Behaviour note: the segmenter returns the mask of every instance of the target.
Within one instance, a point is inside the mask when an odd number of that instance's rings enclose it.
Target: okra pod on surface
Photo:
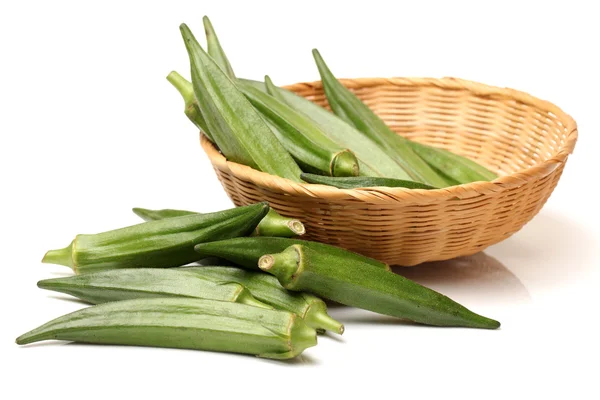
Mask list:
[[[256,81],[237,78],[246,85],[271,94],[275,94],[278,99],[282,100],[296,111],[305,115],[318,125],[325,134],[341,147],[350,149],[355,155],[359,162],[359,175],[366,176],[372,176],[391,177],[401,179],[410,179],[409,175],[375,143],[354,127],[332,113],[307,99],[285,89],[271,85],[267,88],[265,83]]]
[[[290,237],[303,235],[306,231],[304,226],[299,220],[285,217],[282,216],[270,208],[268,213],[260,222],[257,226],[253,234],[260,236],[267,236]],[[183,210],[168,209],[154,210],[139,208],[132,208],[134,213],[146,221],[157,220],[185,215],[198,214],[195,212]]]
[[[401,187],[413,189],[425,189],[429,190],[437,188],[418,182],[388,178],[376,177],[328,177],[319,175],[303,173],[300,178],[309,183],[327,185],[345,189],[377,187]]]
[[[255,272],[233,267],[215,266],[204,266],[202,267],[182,267],[176,269],[197,274],[204,279],[211,280],[225,284],[229,282],[234,282],[242,285],[250,291],[255,298],[278,309],[292,312],[303,318],[307,325],[317,330],[327,330],[341,335],[345,327],[327,314],[327,307],[324,301],[309,293],[294,292],[284,289],[275,276],[262,272]]]
[[[299,183],[301,170],[290,155],[281,144],[258,112],[239,90],[236,85],[201,47],[187,26],[183,23],[180,28],[189,56],[193,89],[202,114],[215,143],[228,160],[249,166],[256,169],[294,181]]]
[[[454,326],[493,329],[500,327],[499,322],[474,313],[446,296],[418,284],[392,272],[361,265],[350,259],[345,260],[338,256],[332,256],[326,252],[314,250],[302,245],[293,245],[282,252],[263,256],[259,261],[259,268],[277,277],[284,288],[291,290],[304,291],[347,305],[413,321],[418,323],[437,326]]]
[[[110,269],[148,267],[174,267],[183,265],[199,260],[198,254],[194,250],[195,245],[203,242],[221,240],[251,234],[270,208],[266,202],[212,213],[188,215],[143,223],[119,229],[92,235],[84,234],[77,235],[67,248],[48,251],[41,262],[70,266],[77,274]]]
[[[308,348],[317,344],[316,331],[306,325],[302,319],[289,312],[255,307],[242,304],[210,300],[178,298],[156,298],[127,300],[105,303],[82,309],[55,319],[17,338],[16,343],[22,345],[47,340],[62,340],[86,343],[165,347],[251,354],[274,359],[287,359],[295,357]]]
[[[195,251],[202,257],[217,257],[232,262],[245,268],[257,270],[260,257],[266,254],[282,252],[291,245],[300,244],[315,250],[326,252],[333,257],[343,257],[344,260],[351,260],[356,264],[369,266],[390,271],[389,265],[374,259],[337,247],[318,242],[296,239],[269,237],[239,237],[232,239],[205,243],[195,246]]]
[[[313,53],[321,78],[326,96],[331,107],[335,114],[354,126],[372,140],[391,157],[403,167],[412,179],[436,187],[445,187],[449,184],[440,176],[421,158],[416,154],[408,144],[407,140],[394,132],[372,111],[357,97],[337,80],[323,60],[318,51],[314,48]]]
[[[333,141],[312,121],[307,117],[295,111],[286,104],[274,97],[240,81],[238,85],[244,94],[256,109],[275,127],[273,131],[289,153],[300,163],[311,167],[328,175],[335,176],[356,176],[359,172],[359,165],[354,153],[339,146]]]
[[[267,308],[273,308],[254,298],[249,290],[241,284],[233,281],[216,283],[213,279],[207,279],[198,274],[179,269],[134,268],[105,271],[67,277],[42,280],[37,283],[38,287],[45,289],[68,294],[93,304],[141,298],[176,297],[197,298],[221,301],[233,302]]]

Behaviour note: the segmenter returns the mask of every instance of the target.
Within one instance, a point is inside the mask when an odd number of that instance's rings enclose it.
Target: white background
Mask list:
[[[600,119],[597,12],[583,2],[395,2],[363,1],[335,6],[329,2],[196,1],[190,2],[100,2],[28,1],[2,2],[0,9],[0,157],[2,233],[0,361],[0,399],[43,398],[50,399],[259,398],[350,398],[354,395],[387,398],[539,398],[550,395],[572,398],[597,398],[599,237],[597,203]],[[164,77],[174,68],[189,77],[189,67],[177,25],[186,21],[199,38],[203,38],[201,17],[209,14],[237,75],[260,80],[267,73],[279,84],[319,79],[309,50],[318,47],[337,77],[396,76],[454,76],[523,90],[555,103],[577,119],[581,137],[553,196],[538,216],[513,237],[474,256],[411,269],[408,276],[437,289],[481,313],[499,319],[503,325],[498,331],[417,327],[358,310],[338,308],[331,313],[347,324],[344,337],[320,336],[318,345],[293,362],[283,363],[245,356],[182,350],[64,344],[59,342],[19,347],[13,341],[19,334],[84,305],[36,288],[38,280],[67,274],[66,268],[39,263],[46,249],[66,246],[76,233],[94,233],[138,222],[131,207],[168,208],[214,211],[231,207],[198,143],[197,132],[183,114],[183,102]]]

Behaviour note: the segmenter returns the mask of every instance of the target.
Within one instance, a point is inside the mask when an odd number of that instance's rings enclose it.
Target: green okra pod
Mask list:
[[[234,72],[228,59],[221,45],[217,35],[208,16],[203,16],[203,22],[207,43],[207,51],[210,56],[221,69],[226,73],[229,78],[233,80],[236,78]]]
[[[301,171],[297,164],[281,144],[258,112],[239,90],[235,84],[200,46],[187,26],[183,23],[180,27],[189,56],[193,89],[202,114],[215,143],[227,159],[234,162],[243,164],[259,170],[265,172],[298,182]]]
[[[407,142],[416,154],[418,155],[434,169],[444,176],[447,181],[462,184],[479,181],[490,181],[495,179],[499,176],[479,164],[467,158],[451,152],[447,150],[430,146],[413,141],[408,140]]]
[[[62,340],[86,343],[162,347],[251,354],[274,359],[288,359],[296,356],[317,343],[315,330],[307,326],[301,318],[289,312],[255,307],[237,303],[198,299],[173,298],[127,300],[104,303],[79,310],[55,319],[17,338],[17,344],[22,345],[47,340]]]
[[[41,288],[68,294],[93,304],[141,298],[176,297],[197,298],[221,301],[233,302],[267,308],[272,307],[254,298],[249,290],[241,284],[233,281],[225,282],[217,282],[213,279],[207,279],[198,274],[179,269],[134,268],[103,271],[67,277],[42,280],[36,285]]]
[[[279,214],[273,209],[268,209],[270,210],[257,226],[253,234],[260,236],[267,236],[290,237],[299,236],[305,234],[305,226],[298,220],[284,217]],[[133,208],[134,213],[146,221],[156,220],[181,216],[185,215],[198,214],[195,212],[183,210],[168,209],[154,210],[139,208]]]
[[[359,175],[370,176],[391,177],[401,179],[410,179],[409,175],[390,157],[376,144],[353,126],[349,124],[334,114],[303,97],[299,96],[292,92],[271,84],[267,87],[265,83],[251,80],[239,79],[243,83],[264,92],[268,92],[287,104],[297,112],[302,113],[319,126],[327,136],[341,147],[350,149],[355,155],[359,162]]]
[[[328,177],[319,175],[303,173],[300,178],[309,183],[320,184],[332,186],[343,189],[365,188],[374,187],[401,187],[413,189],[425,189],[429,190],[437,188],[418,182],[388,178],[376,177]]]
[[[208,128],[205,120],[201,112],[197,101],[194,95],[192,84],[175,71],[171,71],[167,77],[167,79],[179,92],[182,96],[185,103],[184,112],[188,119],[193,123],[206,135],[208,139],[214,142]]]
[[[318,51],[314,48],[313,53],[328,101],[335,114],[357,128],[377,144],[391,157],[403,167],[412,179],[436,187],[445,187],[449,184],[440,176],[422,159],[412,150],[406,139],[392,131],[386,124],[357,97],[337,80],[323,60]]]
[[[456,326],[477,328],[494,329],[500,326],[499,322],[474,313],[446,296],[418,284],[392,272],[359,264],[350,259],[346,259],[300,245],[293,245],[282,252],[263,256],[259,261],[259,268],[277,277],[284,288],[291,290],[304,291],[350,306],[358,307],[375,312],[401,318],[428,325],[443,326]]]
[[[359,172],[359,165],[355,155],[350,151],[339,146],[334,142],[312,121],[307,117],[295,111],[286,104],[278,100],[274,97],[240,81],[238,86],[255,108],[276,128],[272,130],[289,153],[301,164],[306,165],[331,176],[356,176]]]
[[[111,231],[89,235],[85,234],[77,235],[70,245],[62,249],[48,251],[41,262],[59,264],[71,267],[77,274],[95,271],[124,268],[155,267],[174,267],[183,265],[199,260],[198,254],[194,250],[195,245],[206,241],[219,240],[246,235],[252,232],[269,210],[268,203],[258,203],[253,205],[231,209],[213,213],[188,215],[143,223]]]
[[[369,265],[384,270],[390,270],[389,265],[374,259],[337,247],[318,242],[296,239],[269,237],[240,237],[227,240],[217,241],[209,243],[205,243],[195,246],[195,251],[202,257],[216,257],[229,261],[246,268],[257,270],[260,257],[265,254],[282,252],[291,245],[300,244],[318,251],[323,251],[329,253],[332,257],[336,256],[343,257],[344,260],[352,260],[356,263],[362,265]]]
[[[284,289],[274,276],[261,272],[253,272],[234,267],[214,266],[204,266],[202,267],[182,267],[176,269],[197,274],[204,279],[210,279],[223,284],[234,282],[242,285],[250,291],[255,298],[278,309],[292,312],[303,318],[307,325],[317,330],[328,330],[342,335],[345,327],[327,314],[327,307],[324,301],[310,293],[292,292]]]

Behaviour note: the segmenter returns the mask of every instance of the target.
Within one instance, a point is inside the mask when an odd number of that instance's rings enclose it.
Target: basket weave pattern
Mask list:
[[[535,216],[546,202],[556,185],[577,139],[576,122],[552,103],[540,100],[525,93],[452,78],[435,79],[375,78],[340,80],[344,85],[352,90],[396,132],[410,139],[444,148],[477,161],[501,176],[493,182],[478,182],[429,191],[399,188],[341,189],[312,184],[300,184],[227,161],[205,137],[201,135],[201,144],[226,192],[237,207],[265,200],[282,215],[300,219],[307,226],[305,238],[343,247],[394,265],[409,266],[428,261],[442,260],[473,254],[512,235]],[[292,84],[286,88],[324,107],[328,105],[320,82]]]

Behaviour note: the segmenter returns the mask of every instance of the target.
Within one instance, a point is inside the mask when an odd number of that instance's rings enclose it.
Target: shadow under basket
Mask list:
[[[557,184],[569,155],[573,151],[577,138],[577,127],[575,121],[555,105],[521,92],[453,78],[434,79],[424,78],[363,78],[341,80],[397,133],[415,141],[440,147],[470,158],[497,173],[499,178],[491,182],[477,182],[434,190],[421,190],[399,188],[339,189],[323,185],[297,183],[226,160],[208,139],[201,135],[201,144],[225,190],[237,207],[265,200],[280,214],[301,220],[307,226],[304,238],[342,247],[394,265],[412,266],[424,262],[442,260],[473,254],[505,239],[520,229],[540,211]],[[291,84],[285,88],[322,106],[329,108],[320,82]]]

